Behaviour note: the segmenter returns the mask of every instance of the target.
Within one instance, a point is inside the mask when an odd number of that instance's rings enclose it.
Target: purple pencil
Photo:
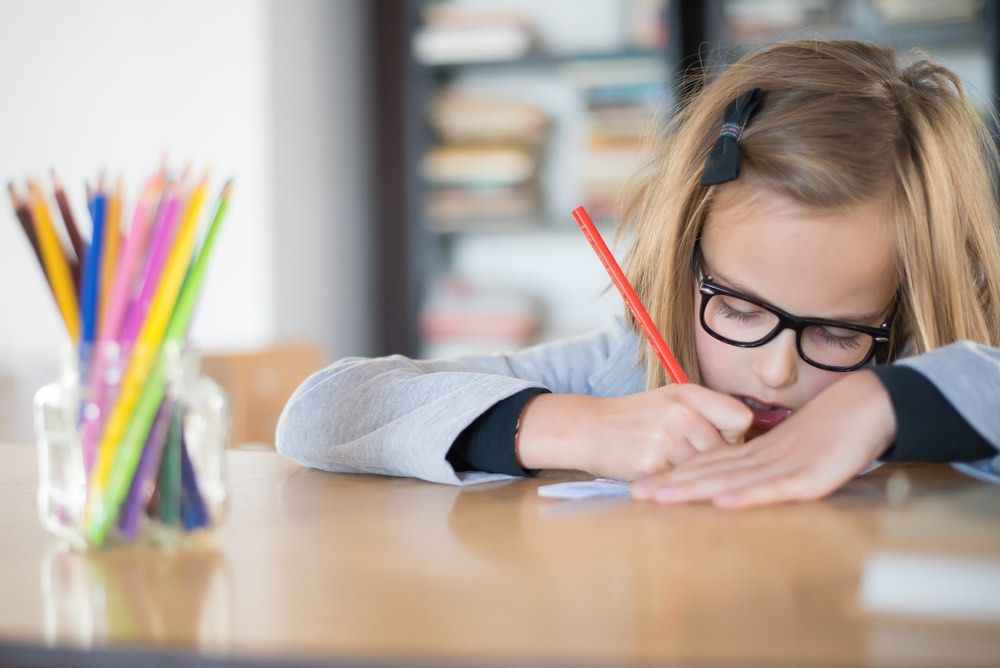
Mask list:
[[[139,295],[131,307],[120,340],[123,349],[128,350],[136,339],[146,317],[159,281],[160,274],[170,250],[179,215],[181,200],[181,184],[176,184],[168,190],[166,203],[159,212]]]
[[[128,493],[119,523],[120,533],[127,540],[133,540],[137,534],[140,518],[152,491],[153,481],[159,468],[163,450],[167,437],[171,412],[169,400],[163,400],[150,431]]]

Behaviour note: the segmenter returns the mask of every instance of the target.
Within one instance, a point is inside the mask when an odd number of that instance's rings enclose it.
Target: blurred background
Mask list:
[[[271,443],[276,417],[291,390],[312,370],[346,355],[448,355],[512,348],[584,332],[620,309],[619,298],[568,212],[585,204],[609,241],[622,188],[641,157],[642,138],[676,105],[676,83],[696,63],[724,64],[755,46],[784,38],[847,37],[887,44],[912,59],[917,48],[958,72],[985,118],[998,90],[1000,35],[996,3],[986,0],[454,0],[443,2],[399,0],[173,0],[0,0],[0,177],[21,184],[57,168],[80,220],[85,211],[83,183],[103,169],[124,176],[131,200],[166,152],[173,166],[212,167],[216,187],[231,174],[237,177],[235,196],[191,334],[210,372],[232,397],[234,443]],[[8,202],[0,206],[0,441],[31,440],[31,395],[56,375],[64,330],[41,273]]]

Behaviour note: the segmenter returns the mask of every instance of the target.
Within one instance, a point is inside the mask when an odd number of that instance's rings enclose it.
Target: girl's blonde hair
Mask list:
[[[717,186],[700,186],[701,171],[720,130],[725,106],[740,94],[757,86],[764,90],[763,102],[742,133],[743,169],[768,188],[810,208],[845,209],[889,194],[895,217],[900,302],[889,359],[897,358],[903,345],[915,354],[962,339],[1000,345],[1000,239],[995,188],[999,159],[992,138],[953,71],[924,59],[904,67],[891,50],[856,41],[794,41],[773,44],[746,55],[692,95],[657,136],[654,161],[636,178],[636,186],[624,204],[623,220],[633,239],[627,258],[629,278],[677,357],[695,383],[700,381],[693,328],[696,270],[696,247]],[[650,346],[644,340],[640,351],[650,389],[668,382]]]

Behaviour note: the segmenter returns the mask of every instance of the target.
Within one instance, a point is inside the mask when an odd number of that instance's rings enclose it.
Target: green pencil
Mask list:
[[[159,516],[161,522],[170,525],[180,524],[181,469],[181,435],[182,423],[180,402],[175,402],[171,409],[171,422],[158,479],[160,493]]]

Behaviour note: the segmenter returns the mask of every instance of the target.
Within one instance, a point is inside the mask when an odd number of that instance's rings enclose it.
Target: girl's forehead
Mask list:
[[[807,208],[777,193],[747,186],[727,188],[713,203],[702,234],[701,248],[709,273],[795,314],[847,319],[842,316],[875,312],[887,305],[896,291],[895,238],[889,201],[874,201],[835,211]]]

